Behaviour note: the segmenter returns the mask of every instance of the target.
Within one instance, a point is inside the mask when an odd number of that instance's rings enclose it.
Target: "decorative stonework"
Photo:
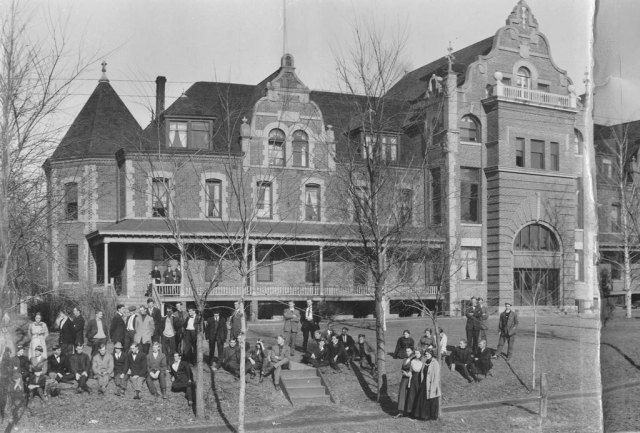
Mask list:
[[[506,24],[510,26],[514,26],[521,30],[521,33],[529,33],[538,29],[538,23],[531,11],[525,0],[520,0],[515,7],[507,19]]]

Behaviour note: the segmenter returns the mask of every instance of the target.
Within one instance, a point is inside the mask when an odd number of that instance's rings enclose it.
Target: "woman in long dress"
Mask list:
[[[411,374],[410,370],[411,366],[411,362],[413,358],[413,351],[410,347],[406,347],[406,357],[402,361],[401,371],[402,375],[399,387],[398,398],[398,413],[395,417],[400,417],[404,415],[406,404],[407,388]]]
[[[421,360],[421,353],[419,349],[414,350],[414,356],[410,364],[411,376],[408,386],[406,401],[405,413],[412,414],[421,384],[421,376],[424,363]]]
[[[42,315],[38,312],[35,316],[35,321],[30,324],[28,329],[28,333],[30,338],[29,353],[29,359],[35,356],[35,347],[41,346],[43,350],[43,355],[46,359],[47,355],[46,338],[49,333],[47,325],[42,321]]]
[[[413,413],[414,417],[419,419],[434,420],[438,420],[439,404],[439,398],[441,394],[440,385],[440,368],[439,364],[431,351],[427,351],[424,358],[423,379]]]

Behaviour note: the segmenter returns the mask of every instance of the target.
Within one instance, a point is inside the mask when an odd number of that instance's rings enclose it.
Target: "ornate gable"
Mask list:
[[[536,32],[538,29],[538,23],[531,11],[525,0],[519,0],[517,4],[507,19],[506,24],[510,26],[514,26],[520,29],[522,33]]]
[[[295,73],[294,60],[292,54],[285,54],[281,59],[281,65],[279,74],[270,82],[267,83],[268,99],[273,101],[283,99],[285,92],[287,99],[298,98],[301,103],[309,103],[309,90]]]

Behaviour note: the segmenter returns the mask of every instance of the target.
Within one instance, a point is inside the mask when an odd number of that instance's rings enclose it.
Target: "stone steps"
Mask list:
[[[281,388],[285,395],[294,406],[300,406],[308,404],[324,404],[334,402],[330,392],[321,374],[317,369],[301,364],[294,362],[290,362],[290,370],[283,370],[281,375],[280,384]]]

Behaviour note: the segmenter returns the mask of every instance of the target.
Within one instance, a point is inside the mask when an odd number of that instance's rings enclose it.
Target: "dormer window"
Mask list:
[[[397,161],[398,149],[398,137],[394,135],[382,134],[372,135],[368,134],[365,135],[361,153],[363,159],[369,158],[373,159],[376,154],[380,155],[381,160],[389,162]]]
[[[279,129],[272,129],[269,134],[269,165],[274,166],[283,167],[285,164],[285,139],[286,137],[283,131]]]
[[[167,146],[171,148],[182,149],[188,148],[191,149],[210,149],[211,135],[211,122],[200,120],[190,120],[186,121],[168,121],[168,137]]]
[[[531,88],[531,74],[529,70],[526,68],[522,67],[518,69],[517,78],[517,87],[524,89],[530,90]]]
[[[480,129],[478,126],[478,124],[472,116],[467,115],[462,117],[459,123],[460,140],[464,142],[480,142]]]

